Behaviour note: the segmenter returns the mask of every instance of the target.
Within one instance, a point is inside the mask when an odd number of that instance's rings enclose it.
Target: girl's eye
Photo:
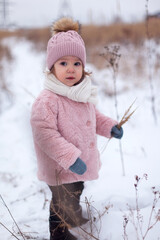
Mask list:
[[[82,65],[81,64],[81,62],[77,62],[73,65],[78,66]]]
[[[63,61],[64,62],[60,62],[60,65],[65,66],[67,66],[67,62]]]

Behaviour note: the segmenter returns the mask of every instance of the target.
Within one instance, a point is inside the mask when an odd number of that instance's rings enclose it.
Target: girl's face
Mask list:
[[[60,58],[54,65],[53,69],[51,71],[56,77],[59,81],[68,86],[72,86],[79,82],[81,80],[83,72],[83,66],[81,61],[79,58],[72,56],[67,56]]]

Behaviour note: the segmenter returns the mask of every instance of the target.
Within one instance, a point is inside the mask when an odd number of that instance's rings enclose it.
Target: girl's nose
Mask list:
[[[74,66],[68,66],[67,72],[71,73],[75,72]]]

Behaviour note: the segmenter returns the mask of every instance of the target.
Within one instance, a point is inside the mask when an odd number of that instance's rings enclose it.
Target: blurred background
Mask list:
[[[69,15],[78,20],[83,24],[94,24],[98,25],[102,24],[105,25],[116,21],[131,22],[143,21],[146,15],[146,10],[145,6],[148,5],[149,14],[155,14],[160,8],[160,2],[157,0],[149,0],[151,1],[141,0],[142,1],[137,0],[129,2],[128,0],[102,0],[98,1],[94,0],[83,0],[79,1],[75,0],[33,0],[35,1],[27,0],[1,0],[1,17],[2,17],[3,13],[3,6],[5,3],[5,12],[6,16],[5,23],[7,25],[14,25],[18,27],[42,27],[47,26],[58,17],[62,15]],[[1,26],[3,22],[2,18],[1,19]]]
[[[106,144],[106,139],[98,138],[98,144],[103,164],[99,179],[92,184],[87,183],[84,195],[88,197],[93,196],[95,206],[98,211],[104,212],[103,208],[108,202],[114,205],[112,214],[107,214],[103,221],[102,236],[99,240],[109,239],[118,240],[123,233],[123,217],[124,211],[129,214],[127,204],[135,210],[135,195],[133,187],[134,175],[142,176],[145,172],[150,180],[141,188],[140,194],[141,202],[140,208],[149,216],[149,209],[152,205],[151,186],[159,186],[160,152],[159,144],[160,118],[160,0],[32,0],[0,0],[0,135],[0,193],[4,198],[20,226],[26,234],[26,239],[46,240],[48,232],[47,227],[48,209],[50,194],[45,184],[38,181],[36,175],[37,167],[30,125],[30,113],[33,102],[43,88],[47,43],[51,35],[51,25],[58,18],[64,16],[70,16],[81,23],[81,34],[86,45],[87,57],[87,63],[86,68],[93,73],[92,78],[94,84],[98,86],[99,92],[99,102],[98,107],[100,111],[116,120],[115,87],[117,91],[118,108],[119,116],[123,115],[133,101],[137,99],[134,109],[138,106],[137,110],[124,127],[124,136],[122,140],[125,171],[125,179],[121,173],[121,160],[118,142],[111,140],[103,154],[101,150]],[[8,227],[18,234],[13,227],[13,222],[7,212],[4,204],[0,201],[0,223]],[[147,240],[159,239],[160,233],[156,224]],[[0,235],[5,240],[11,239],[10,233],[0,225]],[[129,239],[139,239],[133,229],[128,227]],[[30,232],[33,237],[28,237]],[[147,221],[147,217],[142,218]]]

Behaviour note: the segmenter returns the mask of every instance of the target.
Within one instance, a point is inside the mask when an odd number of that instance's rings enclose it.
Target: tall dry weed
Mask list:
[[[154,187],[152,187],[153,200],[150,211],[148,219],[144,218],[143,214],[142,213],[142,209],[140,209],[139,202],[140,202],[139,195],[139,186],[143,179],[147,180],[148,179],[148,175],[144,173],[143,177],[135,176],[135,182],[134,186],[135,190],[135,209],[134,209],[128,205],[129,212],[128,215],[126,213],[123,217],[123,238],[124,240],[128,240],[129,239],[127,228],[130,223],[133,226],[135,235],[137,240],[141,240],[150,239],[146,237],[148,237],[149,233],[155,226],[156,225],[160,223],[160,209],[158,206],[160,199],[160,191]],[[147,223],[148,224],[144,224],[144,219]]]
[[[153,53],[154,55],[156,54],[152,51],[151,42],[151,35],[152,37],[149,26],[150,24],[148,16],[148,4],[149,0],[146,0],[146,30],[147,46],[148,44],[147,48],[147,52],[148,68],[148,77],[150,89],[151,108],[152,112],[155,123],[157,124],[157,116],[155,102],[154,84],[153,74],[152,74],[154,67],[154,65],[152,61],[152,57]]]
[[[106,61],[108,65],[112,71],[113,80],[114,92],[114,99],[115,109],[116,113],[117,121],[119,121],[118,102],[117,89],[117,78],[119,66],[119,63],[121,56],[120,52],[119,54],[120,46],[115,45],[111,46],[104,46],[105,52],[100,55],[106,60]],[[121,161],[122,167],[122,175],[125,176],[125,172],[124,159],[123,154],[121,141],[119,141],[119,149]],[[107,144],[103,150],[103,152],[108,144],[107,142]]]

